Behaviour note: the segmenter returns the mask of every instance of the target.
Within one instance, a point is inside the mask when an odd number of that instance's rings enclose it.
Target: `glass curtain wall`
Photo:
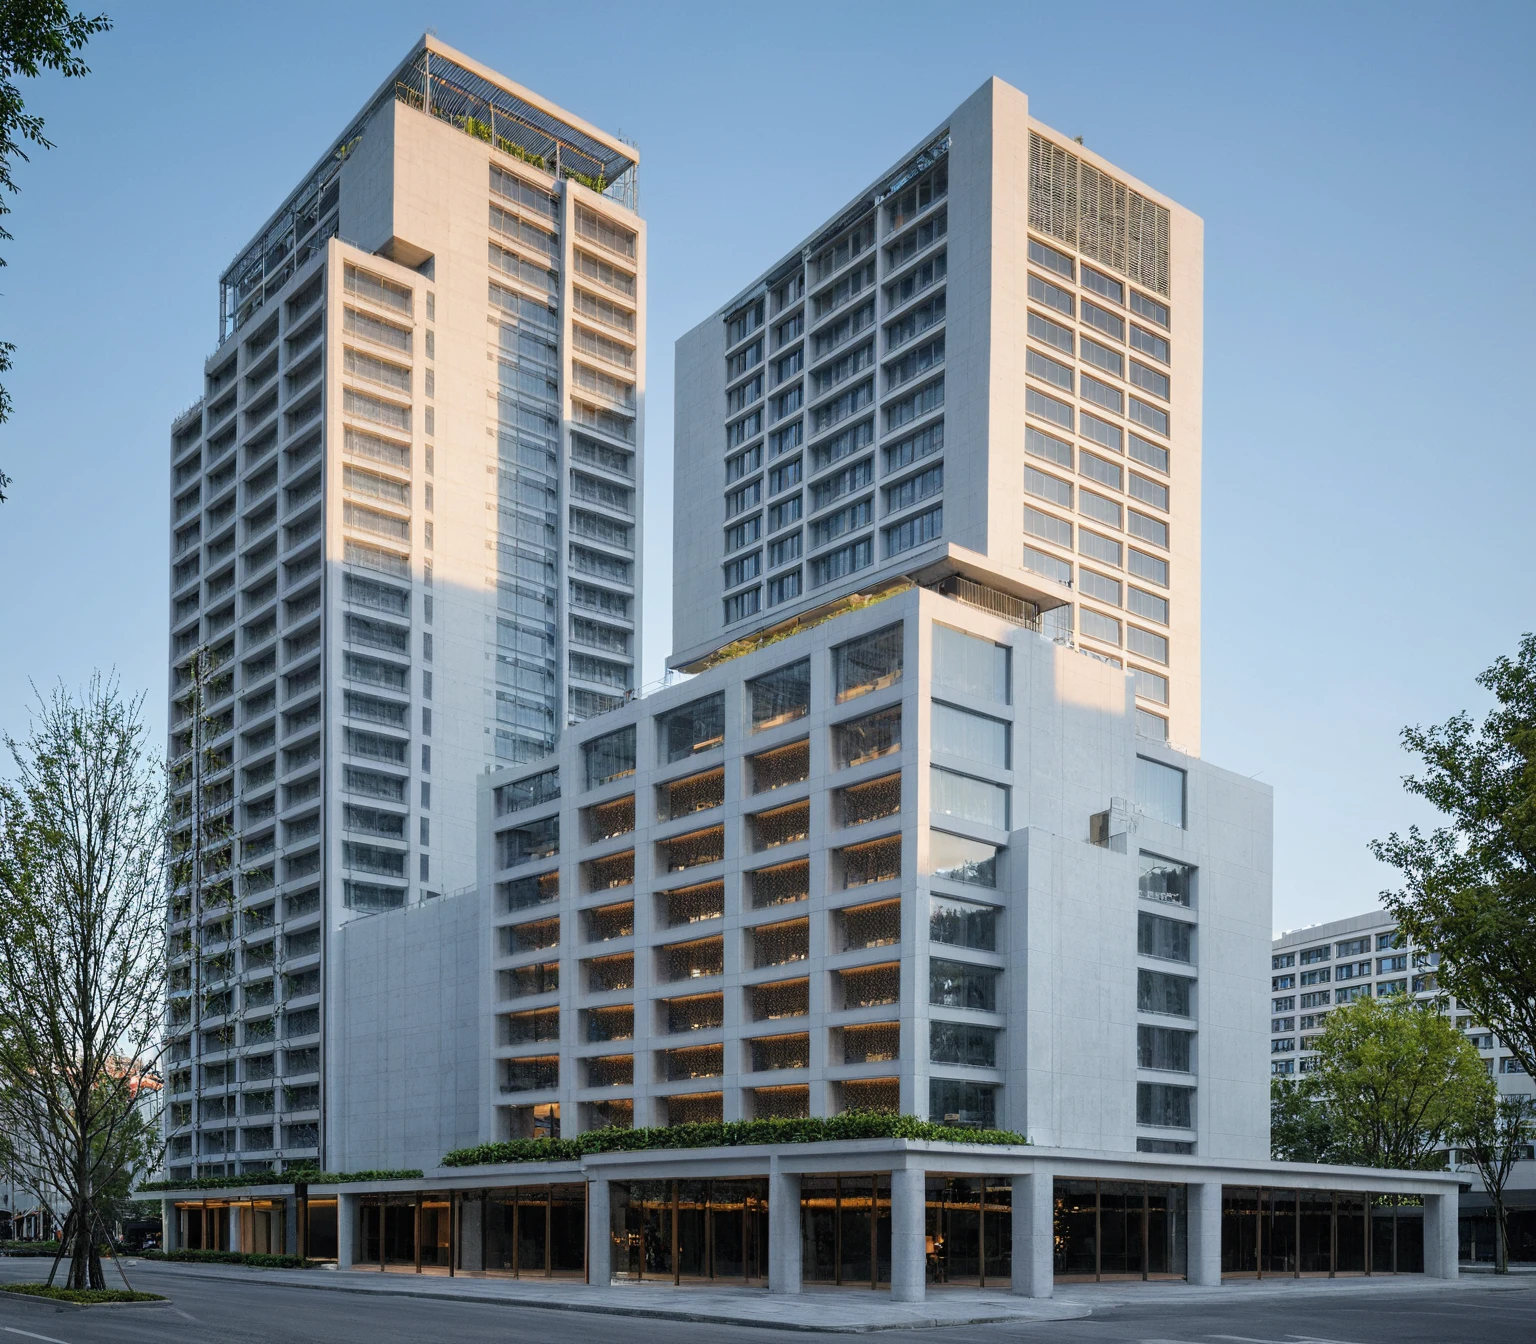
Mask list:
[[[1012,1223],[1010,1178],[957,1175],[929,1176],[926,1183],[925,1239],[926,1275],[928,1283],[997,1287],[1011,1281]]]
[[[890,1173],[801,1178],[802,1281],[807,1282],[876,1288],[890,1282],[891,1246]]]
[[[585,1276],[586,1188],[582,1182],[510,1189],[463,1192],[458,1195],[456,1268],[459,1272],[504,1275],[518,1277],[577,1278]]]
[[[1222,1209],[1222,1268],[1224,1277],[1327,1276],[1423,1272],[1423,1206],[1406,1197],[1344,1192],[1294,1190],[1223,1186]]]
[[[1055,1276],[1062,1280],[1093,1281],[1185,1277],[1187,1266],[1187,1191],[1184,1185],[1088,1180],[1056,1180],[1054,1189],[1055,1221]]]
[[[613,1268],[616,1278],[631,1281],[701,1282],[705,1281],[766,1282],[768,1271],[768,1222],[767,1181],[762,1179],[615,1182],[611,1187],[610,1227],[613,1243]]]

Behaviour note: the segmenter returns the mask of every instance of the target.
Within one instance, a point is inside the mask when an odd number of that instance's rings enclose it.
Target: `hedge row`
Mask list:
[[[39,1297],[82,1305],[94,1305],[110,1303],[167,1301],[163,1295],[120,1289],[77,1289],[33,1283],[7,1284],[0,1291],[16,1294]]]
[[[569,1139],[523,1139],[488,1143],[447,1153],[442,1165],[454,1167],[541,1161],[572,1161],[589,1154],[786,1143],[810,1143],[882,1138],[940,1141],[979,1145],[1027,1145],[1025,1135],[1003,1130],[965,1128],[926,1121],[913,1116],[854,1111],[835,1116],[686,1124],[677,1126],[630,1129],[610,1128],[586,1132]]]
[[[292,1256],[204,1249],[184,1249],[167,1251],[153,1250],[142,1252],[138,1258],[182,1262],[242,1265],[269,1268],[309,1268],[314,1262]]]
[[[309,1168],[287,1168],[282,1173],[265,1173],[253,1172],[221,1177],[206,1177],[189,1180],[164,1180],[145,1183],[137,1187],[138,1191],[177,1190],[219,1190],[238,1187],[302,1183],[315,1184],[340,1184],[378,1180],[421,1179],[424,1174],[421,1169],[373,1170],[354,1172],[325,1172]]]

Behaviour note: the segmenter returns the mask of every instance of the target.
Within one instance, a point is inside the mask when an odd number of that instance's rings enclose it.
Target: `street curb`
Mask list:
[[[75,1310],[89,1310],[135,1308],[158,1308],[172,1305],[173,1299],[166,1297],[158,1301],[82,1303],[22,1293],[0,1291],[0,1301],[23,1301],[56,1309]]]
[[[781,1320],[690,1311],[666,1307],[652,1308],[625,1305],[458,1294],[421,1288],[399,1289],[380,1289],[331,1281],[310,1283],[284,1281],[284,1286],[316,1291],[342,1292],[381,1298],[400,1297],[517,1308],[558,1311],[797,1332],[862,1334],[899,1330],[933,1329],[986,1324],[1019,1324],[1046,1323],[1087,1318],[1093,1312],[1089,1306],[1056,1306],[1047,1314],[1005,1313],[946,1319],[932,1316],[889,1323],[868,1323],[841,1325],[813,1322],[800,1323]],[[231,1282],[251,1282],[244,1276],[210,1273],[205,1276]]]

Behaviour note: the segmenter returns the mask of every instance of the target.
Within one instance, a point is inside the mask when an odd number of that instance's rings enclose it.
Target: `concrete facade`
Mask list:
[[[679,474],[697,494],[722,501],[714,523],[676,531],[673,666],[695,670],[721,647],[758,627],[790,621],[840,596],[927,568],[962,571],[980,557],[994,584],[1026,602],[1056,636],[1135,667],[1143,723],[1193,755],[1200,749],[1200,542],[1203,223],[1189,211],[1030,116],[1025,94],[993,78],[829,221],[678,342],[675,444]]]
[[[179,1175],[233,1174],[306,1161],[335,1165],[351,1136],[331,1121],[356,1079],[339,1064],[399,1047],[397,1028],[349,1011],[348,991],[389,938],[347,931],[359,916],[474,898],[478,776],[488,767],[545,755],[567,723],[621,702],[637,666],[646,232],[634,209],[634,150],[428,36],[399,66],[222,277],[220,343],[204,369],[205,396],[172,425],[171,757],[178,773],[178,843],[191,862],[173,906],[167,1163]],[[453,912],[407,920],[436,928],[457,955],[462,916]],[[399,983],[433,983],[432,956]],[[336,1021],[362,1034],[340,1045]]]
[[[606,1124],[616,1109],[636,1124],[665,1124],[697,1097],[701,1118],[835,1113],[866,1098],[939,1120],[931,1085],[943,1079],[977,1100],[962,1119],[1027,1132],[1035,1142],[1124,1153],[1163,1140],[1212,1157],[1261,1159],[1268,1154],[1267,1086],[1253,1053],[1262,1039],[1271,839],[1269,789],[1137,735],[1132,681],[1109,663],[937,592],[914,587],[761,647],[594,721],[532,774],[502,771],[483,780],[496,841],[484,847],[495,975],[499,1078],[488,1078],[489,1129],[504,1136],[531,1133],[530,1110],[556,1106],[562,1134]],[[838,699],[837,651],[899,626],[901,670],[866,693]],[[720,696],[719,734],[674,761],[665,736],[674,710]],[[993,695],[955,681],[934,631],[1001,660]],[[755,685],[805,663],[804,700],[754,732]],[[1195,1032],[1184,1072],[1138,1067],[1138,1028]],[[1188,1125],[1138,1124],[1138,1089],[1193,1087]],[[1172,974],[1189,984],[1183,1017],[1138,1010],[1138,978]],[[949,917],[930,903],[950,901],[988,925],[991,947],[944,945],[933,933]],[[1189,868],[1188,906],[1137,891],[1152,856]],[[633,734],[633,765],[592,788],[585,763],[596,741]],[[1139,771],[1164,766],[1185,800],[1177,825],[1138,795]],[[939,875],[952,836],[989,854],[989,886]],[[841,764],[844,735],[882,715],[899,728],[867,761]],[[1175,921],[1181,961],[1145,955],[1146,921]],[[669,820],[669,799],[696,781],[717,781],[718,799]],[[892,847],[893,860],[873,881],[853,880],[851,861],[873,843]],[[952,1039],[929,1048],[935,1024],[974,1029],[972,1064],[955,1061]],[[797,779],[754,791],[761,765],[798,752]],[[850,799],[869,795],[877,780],[889,791],[877,817],[849,824]],[[894,1053],[855,1059],[874,1024],[888,1024]],[[794,896],[770,902],[760,893],[797,865],[804,870]],[[509,837],[553,831],[558,852],[533,854]],[[789,984],[804,1002],[768,1016],[761,1001]],[[987,988],[953,990],[934,963],[985,979]],[[593,1040],[615,1009],[633,1023],[619,1040]],[[999,814],[956,816],[955,790]],[[849,996],[850,978],[890,980],[878,993]],[[676,838],[702,836],[698,861],[680,853]],[[674,1017],[674,1004],[697,1000],[701,1010]],[[518,802],[554,785],[559,799]],[[510,1039],[545,1022],[537,1040]]]

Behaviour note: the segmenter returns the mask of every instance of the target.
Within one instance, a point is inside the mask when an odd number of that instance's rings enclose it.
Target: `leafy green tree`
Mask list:
[[[1529,1096],[1523,1094],[1500,1096],[1491,1091],[1480,1098],[1476,1107],[1452,1128],[1448,1137],[1460,1151],[1461,1159],[1477,1168],[1493,1205],[1495,1225],[1495,1273],[1508,1273],[1508,1229],[1504,1192],[1515,1167],[1536,1132],[1536,1107]]]
[[[1345,1150],[1338,1126],[1330,1109],[1309,1084],[1309,1076],[1298,1079],[1273,1078],[1271,1082],[1271,1142],[1272,1158],[1277,1161],[1329,1164],[1351,1164],[1351,1158]]]
[[[1325,1111],[1340,1155],[1333,1159],[1371,1167],[1415,1170],[1444,1168],[1443,1150],[1451,1133],[1462,1131],[1494,1088],[1472,1043],[1429,1003],[1398,994],[1385,999],[1363,998],[1332,1010],[1315,1045],[1317,1064],[1302,1086]]]
[[[1419,948],[1440,954],[1439,986],[1494,1033],[1530,1075],[1536,1075],[1536,633],[1523,636],[1516,658],[1501,657],[1476,679],[1497,701],[1479,727],[1465,712],[1436,727],[1404,729],[1401,740],[1423,761],[1423,773],[1403,780],[1408,792],[1428,800],[1448,822],[1425,835],[1417,826],[1371,845],[1377,858],[1397,868],[1404,878],[1402,889],[1382,893],[1384,904]]]
[[[19,190],[12,173],[16,163],[28,161],[24,142],[45,150],[54,146],[43,134],[43,118],[27,112],[17,78],[35,78],[44,70],[53,70],[70,79],[90,73],[80,54],[91,36],[110,29],[112,23],[104,13],[92,18],[81,12],[71,12],[64,0],[0,0],[0,217],[11,212],[6,196]],[[15,350],[14,343],[0,340],[0,374],[10,371]],[[12,408],[10,394],[0,384],[0,424],[8,419]],[[9,478],[0,471],[0,502],[4,502]],[[0,226],[0,239],[10,240],[12,235]]]

